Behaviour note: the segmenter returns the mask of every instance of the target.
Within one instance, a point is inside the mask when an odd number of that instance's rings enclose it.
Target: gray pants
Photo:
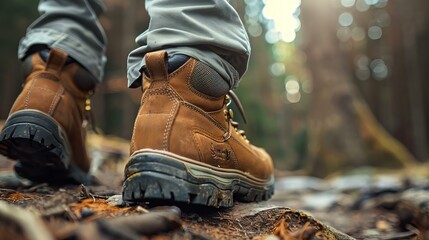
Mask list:
[[[144,55],[149,52],[164,49],[171,55],[180,53],[193,57],[209,65],[214,69],[234,88],[246,70],[250,53],[250,47],[248,37],[241,21],[237,13],[226,0],[146,0],[145,5],[150,17],[149,28],[136,38],[137,48],[130,53],[128,59],[128,70],[127,74],[129,86],[136,87],[140,85],[137,80],[141,79],[141,70],[144,65]],[[25,37],[21,40],[18,52],[18,58],[23,59],[41,46],[62,49],[94,75],[100,82],[103,77],[103,72],[106,61],[105,51],[106,47],[106,37],[97,17],[105,8],[102,0],[41,0],[38,9],[41,15],[28,29]]]

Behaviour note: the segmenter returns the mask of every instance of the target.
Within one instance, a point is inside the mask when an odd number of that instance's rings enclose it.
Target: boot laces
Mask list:
[[[88,125],[89,123],[90,128],[94,133],[99,134],[99,133],[96,126],[95,119],[92,109],[90,97],[94,94],[94,91],[90,91],[85,101],[85,108],[84,106],[85,113],[84,120],[81,127],[86,128]]]
[[[232,110],[233,109],[225,109],[224,112],[226,119],[227,120],[229,124],[228,126],[228,130],[225,134],[225,140],[228,140],[231,136],[231,128],[234,128],[235,131],[242,136],[244,140],[248,143],[249,143],[244,130],[240,130],[238,129],[239,123],[235,121],[233,121],[234,114]],[[244,109],[236,94],[231,90],[229,90],[225,99],[225,104],[227,108],[233,101],[239,111],[240,115],[245,123],[247,124],[247,120],[245,114]]]

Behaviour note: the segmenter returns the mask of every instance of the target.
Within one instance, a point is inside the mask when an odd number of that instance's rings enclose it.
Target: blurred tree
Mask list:
[[[401,91],[407,91],[409,105],[407,107],[409,119],[411,124],[405,127],[405,131],[409,133],[412,139],[410,147],[416,155],[420,161],[426,161],[428,144],[427,139],[427,129],[424,100],[425,90],[422,88],[427,80],[428,75],[423,72],[427,67],[427,61],[425,65],[420,65],[420,61],[421,57],[429,54],[427,43],[419,44],[419,39],[426,31],[426,35],[429,32],[428,25],[429,16],[428,12],[429,6],[429,2],[425,0],[417,0],[412,3],[398,0],[390,1],[390,14],[393,19],[392,25],[396,25],[399,36],[396,34],[396,46],[390,49],[394,55],[395,67],[401,68],[401,64],[403,68],[402,73],[394,72],[403,77],[396,81],[405,81],[407,87]],[[399,98],[396,102],[402,101]]]
[[[301,8],[302,34],[302,47],[307,55],[307,63],[313,78],[314,82],[309,119],[309,161],[308,168],[313,175],[322,176],[337,171],[351,169],[362,166],[378,166],[386,168],[399,168],[415,161],[414,157],[398,141],[391,137],[377,121],[352,83],[352,75],[353,71],[347,63],[347,58],[344,52],[338,47],[340,43],[337,37],[337,21],[339,14],[334,1],[320,1],[303,0]]]
[[[120,0],[106,0],[107,12],[102,16],[100,20],[105,30],[108,39],[107,54],[108,60],[105,72],[105,79],[98,87],[93,100],[94,104],[95,116],[98,125],[103,131],[106,134],[119,136],[127,139],[131,138],[132,128],[140,103],[141,89],[127,89],[126,68],[127,57],[130,51],[136,47],[134,40],[136,36],[145,30],[149,22],[149,18],[144,8],[144,1],[136,0],[118,1]]]
[[[342,0],[336,1],[339,12],[337,35],[340,41],[339,47],[347,56],[347,64],[354,73],[354,79],[375,116],[386,129],[412,152],[419,160],[424,161],[427,157],[427,131],[425,111],[427,107],[425,103],[425,83],[428,75],[423,66],[427,62],[423,58],[429,54],[427,44],[422,42],[421,36],[428,32],[428,2],[423,0],[409,2],[398,0]]]
[[[17,51],[19,40],[24,34],[28,25],[38,16],[37,9],[37,1],[17,0],[12,1],[0,1],[0,71],[1,75],[0,86],[0,119],[5,119],[8,114],[15,97],[19,93],[20,87],[23,81],[23,77],[20,73],[20,63],[17,58]]]
[[[245,129],[246,134],[253,144],[263,147],[268,151],[277,162],[283,159],[285,154],[285,134],[279,130],[284,124],[284,111],[280,110],[282,105],[279,98],[282,84],[273,80],[269,72],[269,66],[272,61],[272,57],[271,46],[266,42],[262,33],[262,28],[259,24],[259,34],[253,35],[250,40],[252,51],[247,72],[243,77],[238,88],[234,90],[237,94],[245,109],[248,120],[248,124],[244,125],[239,117],[236,120],[240,122],[240,128]],[[235,8],[247,27],[257,23],[257,19],[253,21],[249,15],[249,0],[246,5],[243,1],[231,1],[232,6]],[[251,10],[256,11],[255,16],[259,15],[262,9],[262,5],[260,0],[252,1],[258,5]]]

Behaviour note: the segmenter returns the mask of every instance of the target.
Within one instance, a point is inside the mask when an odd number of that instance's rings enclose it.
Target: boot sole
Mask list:
[[[148,149],[144,149],[133,155],[125,168],[125,174],[126,178],[123,185],[123,200],[131,202],[147,202],[151,203],[159,201],[170,203],[183,203],[197,205],[216,207],[233,207],[234,200],[246,202],[255,202],[267,200],[273,195],[274,189],[274,179],[262,180],[245,174],[239,170],[221,169],[173,154],[168,152]]]
[[[14,167],[16,173],[20,176],[35,182],[45,182],[53,184],[65,184],[69,183],[74,184],[82,183],[87,184],[91,183],[89,175],[78,168],[71,163],[71,150],[67,136],[62,128],[57,121],[48,115],[40,111],[34,110],[23,110],[14,113],[8,118],[0,134],[0,154],[17,161]]]

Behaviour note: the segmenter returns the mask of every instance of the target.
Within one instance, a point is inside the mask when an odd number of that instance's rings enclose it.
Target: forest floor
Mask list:
[[[231,209],[205,208],[196,208],[183,205],[178,207],[128,204],[121,201],[121,189],[122,173],[129,145],[121,139],[89,135],[89,148],[94,156],[93,173],[100,184],[93,186],[52,186],[42,183],[36,184],[16,177],[12,171],[14,162],[0,156],[0,239],[303,239],[426,239],[429,228],[429,166],[418,166],[398,172],[383,172],[367,168],[358,169],[351,173],[343,174],[323,179],[276,171],[276,193],[269,201],[257,203],[238,203]]]

